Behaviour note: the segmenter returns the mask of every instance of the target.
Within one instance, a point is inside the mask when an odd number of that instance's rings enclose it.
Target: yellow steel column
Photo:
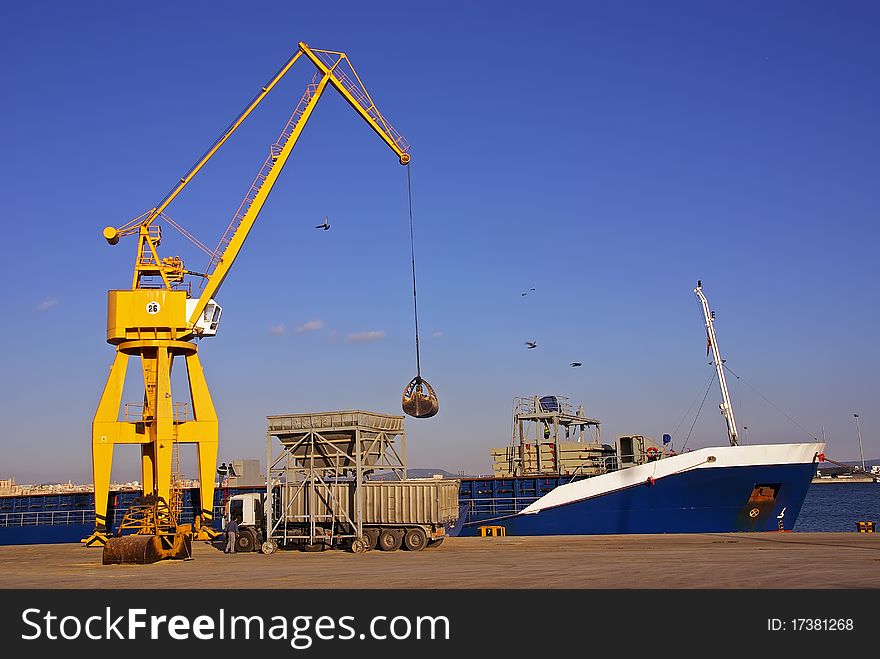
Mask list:
[[[160,342],[156,352],[156,379],[154,432],[153,439],[154,443],[155,489],[158,496],[164,499],[166,503],[170,502],[171,488],[172,454],[174,438],[173,415],[173,405],[170,378],[171,356],[166,342]]]
[[[149,495],[154,493],[155,483],[154,472],[155,474],[155,458],[154,445],[151,443],[146,443],[141,446],[142,476],[142,487],[144,495]]]
[[[95,532],[83,541],[88,545],[98,544],[103,545],[106,539],[107,513],[114,441],[117,437],[116,429],[128,362],[128,355],[118,350],[117,352],[92,423],[92,454],[95,509]]]
[[[186,354],[186,362],[194,419],[198,424],[199,434],[196,440],[197,448],[200,489],[200,509],[194,525],[200,539],[209,539],[217,534],[211,530],[213,519],[214,483],[218,448],[218,421],[216,413],[198,356],[196,351]]]
[[[156,465],[157,456],[156,447],[156,425],[155,421],[156,413],[157,373],[158,369],[157,360],[157,349],[151,345],[149,346],[141,346],[139,350],[144,384],[143,413],[142,417],[145,443],[142,447],[142,469],[143,491],[145,496],[157,494],[156,489],[157,480]]]

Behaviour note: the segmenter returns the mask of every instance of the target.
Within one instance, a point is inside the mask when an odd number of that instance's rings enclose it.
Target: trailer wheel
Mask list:
[[[403,540],[403,545],[406,550],[413,551],[420,551],[425,548],[427,541],[427,537],[425,531],[419,527],[414,527],[406,530]]]
[[[314,543],[304,543],[300,546],[304,552],[320,552],[325,550],[326,546],[323,542],[318,542]]]
[[[376,549],[378,545],[378,539],[381,531],[377,528],[368,528],[363,531],[363,536],[366,542],[366,551],[370,551]]]
[[[262,543],[261,550],[263,554],[268,555],[273,554],[277,551],[278,547],[277,542],[270,540]]]
[[[351,551],[356,554],[361,554],[366,553],[367,549],[367,543],[366,539],[362,538],[355,538],[351,543]]]
[[[400,549],[403,539],[403,533],[397,529],[386,528],[381,530],[378,539],[378,546],[381,551],[394,551]]]

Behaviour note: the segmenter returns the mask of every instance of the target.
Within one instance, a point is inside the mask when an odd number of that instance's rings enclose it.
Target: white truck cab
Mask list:
[[[226,521],[231,518],[235,518],[239,525],[236,540],[236,551],[249,552],[259,549],[263,541],[265,493],[248,493],[231,496],[226,502],[222,527],[226,529]]]

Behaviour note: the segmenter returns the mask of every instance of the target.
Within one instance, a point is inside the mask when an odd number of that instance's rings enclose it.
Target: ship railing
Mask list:
[[[35,511],[13,512],[0,512],[0,528],[31,526],[47,526],[85,524],[95,524],[95,514],[93,510],[69,510],[67,511]],[[125,514],[125,510],[116,510],[112,516],[111,527],[117,529]],[[184,510],[179,517],[179,523],[188,523],[193,521],[193,512]],[[215,519],[221,519],[223,513],[221,507],[215,507]]]
[[[535,397],[519,397],[515,398],[514,412],[518,415],[530,415],[540,413],[558,412],[564,415],[572,416],[572,406],[568,397],[555,395],[553,397],[555,404],[551,404],[546,410],[541,404],[539,398]]]
[[[618,470],[618,462],[616,456],[605,456],[603,457],[593,458],[579,465],[573,472],[564,474],[570,483],[583,477],[587,477],[604,474]]]
[[[532,496],[534,497],[501,497],[483,500],[479,499],[472,499],[468,501],[467,513],[471,515],[497,515],[514,514],[520,511],[527,506],[541,497]]]
[[[0,513],[0,528],[30,526],[43,526],[85,524],[93,524],[95,520],[94,511],[80,510],[78,511],[39,511],[4,513]]]
[[[561,458],[559,467],[565,470],[561,473],[557,470],[556,457],[552,454],[544,459],[544,469],[537,469],[538,462],[532,449],[527,454],[526,460],[522,460],[516,447],[509,447],[507,456],[497,456],[493,466],[496,470],[495,475],[501,475],[506,478],[512,475],[532,477],[549,476],[560,476],[573,480],[580,477],[599,475],[618,470],[618,460],[616,455],[597,456],[577,459],[569,458]],[[499,474],[499,467],[506,467],[506,473]]]

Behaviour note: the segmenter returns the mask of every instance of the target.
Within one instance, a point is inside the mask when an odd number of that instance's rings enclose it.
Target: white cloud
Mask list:
[[[279,336],[284,335],[286,331],[286,327],[284,323],[270,327],[269,334],[273,336]]]
[[[302,334],[307,332],[319,330],[323,328],[325,324],[322,320],[311,320],[296,327],[295,332],[298,334]]]
[[[385,335],[384,331],[380,330],[378,331],[368,331],[366,332],[349,334],[347,338],[348,342],[357,343],[375,342],[384,339]]]
[[[439,338],[444,336],[444,332],[442,331],[435,331],[432,335],[433,338]]]
[[[60,301],[56,298],[52,297],[48,297],[35,308],[39,311],[46,311],[57,305]]]

